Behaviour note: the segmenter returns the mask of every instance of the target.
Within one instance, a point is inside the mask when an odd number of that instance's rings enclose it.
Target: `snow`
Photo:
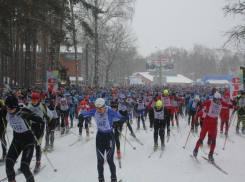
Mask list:
[[[180,74],[177,74],[177,76],[167,76],[167,83],[188,83],[189,84],[194,82],[195,81],[191,80],[188,78]]]
[[[177,182],[218,182],[216,181],[228,182],[232,181],[239,182],[243,182],[245,177],[244,170],[244,154],[245,148],[244,141],[245,139],[235,134],[235,127],[233,124],[230,129],[230,140],[234,140],[235,144],[227,140],[225,150],[223,148],[225,139],[217,135],[217,145],[215,151],[219,154],[214,156],[216,163],[229,174],[226,175],[204,160],[201,156],[206,155],[199,149],[198,159],[201,164],[199,164],[190,157],[198,139],[198,136],[191,136],[184,150],[183,147],[189,132],[189,128],[186,124],[185,119],[180,119],[180,123],[182,138],[175,127],[171,130],[175,135],[171,134],[169,142],[165,141],[166,147],[164,152],[162,158],[159,158],[160,150],[155,152],[150,159],[148,156],[153,151],[153,131],[148,130],[148,134],[144,131],[141,123],[140,133],[136,133],[137,138],[145,144],[143,146],[137,143],[129,134],[129,130],[127,130],[127,138],[136,149],[135,151],[127,142],[124,153],[124,140],[121,136],[122,168],[119,168],[117,159],[115,157],[115,164],[117,168],[117,173],[118,179],[122,179],[123,182],[156,182],[160,181]],[[95,149],[95,142],[96,132],[91,135],[92,139],[87,143],[82,145],[85,139],[85,132],[83,133],[84,138],[78,143],[72,146],[68,146],[76,141],[78,137],[71,133],[63,138],[57,138],[60,134],[56,133],[55,146],[55,150],[47,156],[50,160],[55,168],[57,168],[57,172],[54,171],[44,155],[42,157],[42,165],[47,165],[35,178],[36,182],[94,182],[98,181],[97,177],[97,161]],[[110,182],[110,172],[107,162],[104,166],[104,174],[106,182]],[[4,178],[6,175],[4,166],[0,166],[0,179]],[[12,129],[8,125],[7,134],[10,141],[12,140]],[[25,182],[24,175],[18,175],[15,179],[19,182]],[[205,138],[203,148],[206,152],[210,151],[207,145],[207,138]],[[76,127],[70,130],[78,135],[78,128]],[[20,157],[14,169],[20,168]],[[133,129],[136,130],[136,119],[134,119]],[[31,162],[31,166],[35,166],[35,160]],[[95,127],[96,124],[93,119],[92,123]],[[95,131],[94,126],[89,129]],[[146,123],[149,127],[149,122],[147,119]],[[46,143],[43,139],[42,146]],[[122,132],[125,134],[125,126]],[[0,155],[2,155],[2,150],[0,150]]]

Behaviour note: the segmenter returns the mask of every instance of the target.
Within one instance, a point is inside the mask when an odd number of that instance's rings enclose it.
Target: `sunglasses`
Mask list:
[[[51,103],[49,102],[45,102],[46,105],[49,105]]]
[[[97,111],[101,111],[105,108],[103,107],[99,107],[101,108],[96,108]]]
[[[216,99],[216,101],[221,101],[221,99]]]

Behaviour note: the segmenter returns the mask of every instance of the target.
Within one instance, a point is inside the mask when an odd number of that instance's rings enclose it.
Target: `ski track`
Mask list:
[[[118,160],[114,158],[117,171],[118,182],[121,178],[123,182],[155,182],[162,181],[185,182],[214,182],[218,181],[227,182],[234,181],[239,182],[243,182],[245,177],[244,170],[244,162],[243,158],[245,149],[244,139],[234,133],[236,127],[230,127],[229,136],[235,143],[227,141],[224,151],[223,149],[225,137],[221,138],[218,132],[215,151],[218,155],[214,155],[215,161],[228,175],[224,174],[206,161],[201,156],[207,157],[200,149],[198,155],[199,164],[190,157],[198,139],[197,134],[189,140],[185,149],[183,149],[190,127],[184,128],[186,124],[185,119],[180,118],[180,123],[182,138],[177,131],[176,125],[171,129],[175,136],[171,132],[168,144],[165,136],[165,148],[161,159],[160,157],[160,139],[158,150],[149,159],[148,156],[153,150],[153,131],[150,131],[148,119],[146,123],[148,134],[144,131],[141,122],[140,133],[136,133],[136,137],[145,145],[141,145],[132,138],[128,129],[127,134],[127,138],[137,150],[134,150],[127,142],[124,154],[124,144],[125,140],[122,136],[120,142],[121,143],[122,163],[122,169],[119,168]],[[64,137],[55,139],[54,144],[56,146],[55,150],[47,155],[53,165],[58,170],[55,173],[43,153],[41,163],[47,165],[35,178],[36,182],[87,182],[93,182],[98,181],[97,166],[97,160],[95,148],[96,131],[92,126],[90,130],[95,132],[89,136],[94,138],[82,146],[86,138],[86,133],[83,129],[83,139],[79,142],[72,146],[68,146],[79,138],[72,133]],[[106,182],[110,181],[110,173],[108,163],[104,164],[104,174]],[[6,175],[5,170],[5,166],[0,166],[0,174],[2,180]],[[12,131],[8,125],[7,133],[10,143],[12,140]],[[206,136],[203,148],[205,152],[209,153],[209,148],[207,145],[207,138]],[[22,174],[16,177],[17,182],[26,182]],[[132,127],[134,132],[136,129],[136,119],[134,118]],[[70,130],[78,135],[78,128],[75,127]],[[20,157],[15,167],[16,171],[20,164]],[[35,161],[31,161],[31,166],[35,166]],[[42,148],[45,144],[45,140],[42,140]],[[125,134],[125,126],[121,133]],[[94,126],[96,126],[94,120],[92,120]],[[0,150],[0,155],[2,155],[2,150]],[[73,125],[76,126],[76,120]],[[200,126],[198,130],[200,131]]]

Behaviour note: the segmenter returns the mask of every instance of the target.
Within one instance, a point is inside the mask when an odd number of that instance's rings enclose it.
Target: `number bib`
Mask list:
[[[170,101],[169,97],[162,97],[162,100],[161,98],[163,106],[170,106]]]
[[[100,115],[96,110],[95,115],[95,117],[94,115],[97,125],[98,129],[102,131],[110,130],[111,128],[109,121],[108,114],[108,109],[106,109],[105,113],[102,115]]]
[[[218,117],[220,112],[222,108],[222,105],[221,104],[217,104],[212,101],[211,100],[211,104],[209,110],[208,115],[213,118],[217,118]]]
[[[6,118],[10,125],[12,127],[15,132],[19,133],[26,132],[28,130],[26,125],[23,119],[19,116],[17,116],[18,113],[22,111],[21,110],[14,115],[12,115],[8,113],[7,114]]]

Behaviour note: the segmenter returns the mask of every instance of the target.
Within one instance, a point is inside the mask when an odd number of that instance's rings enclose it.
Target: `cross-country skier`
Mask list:
[[[206,107],[207,113],[206,117],[205,117],[203,126],[200,133],[200,137],[196,144],[196,146],[193,152],[193,156],[197,157],[199,147],[202,145],[203,145],[203,141],[205,137],[207,132],[209,131],[211,135],[212,141],[210,148],[210,151],[208,157],[210,161],[210,162],[214,162],[213,154],[216,144],[217,131],[218,121],[218,117],[221,110],[223,106],[228,107],[232,107],[232,105],[228,104],[225,102],[221,100],[221,94],[217,92],[216,92],[212,100],[205,101],[205,102],[201,104],[201,107]]]
[[[22,152],[21,165],[20,169],[23,173],[27,181],[28,182],[34,182],[34,178],[29,168],[30,163],[32,159],[34,149],[35,141],[34,131],[31,130],[35,126],[37,128],[45,125],[45,124],[41,117],[37,115],[28,109],[26,108],[19,108],[18,103],[18,99],[14,96],[8,96],[6,100],[6,104],[7,114],[6,118],[8,122],[13,129],[13,139],[10,146],[6,159],[6,172],[9,182],[15,182],[15,175],[14,166],[17,159]]]
[[[104,169],[104,154],[106,150],[107,160],[107,161],[110,167],[111,175],[111,182],[117,182],[116,169],[114,162],[115,139],[115,135],[113,132],[113,124],[114,118],[118,118],[121,126],[126,122],[126,118],[122,116],[115,111],[105,106],[105,100],[101,98],[98,98],[95,102],[95,106],[96,108],[84,113],[80,114],[79,117],[79,121],[78,126],[81,126],[85,118],[91,117],[93,116],[94,117],[97,124],[98,132],[97,131],[96,142],[97,162],[98,162],[97,166],[98,172],[99,178],[98,176],[99,182],[104,182],[104,177],[103,173]]]
[[[237,106],[236,110],[237,108],[238,119],[236,129],[236,133],[239,133],[240,123],[242,123],[242,134],[245,134],[245,91],[241,91],[241,94],[236,97],[233,102],[234,105]]]

